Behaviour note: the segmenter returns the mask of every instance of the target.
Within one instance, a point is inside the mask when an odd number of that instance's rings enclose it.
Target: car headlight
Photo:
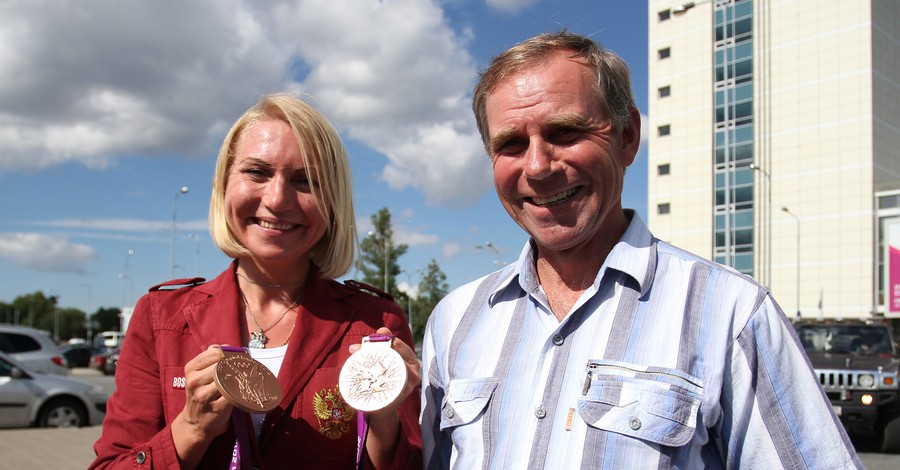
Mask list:
[[[862,374],[858,376],[858,382],[859,386],[866,388],[872,388],[875,384],[875,379],[874,375],[870,374]]]

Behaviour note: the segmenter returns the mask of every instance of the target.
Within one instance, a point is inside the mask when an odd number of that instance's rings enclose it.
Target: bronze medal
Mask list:
[[[215,375],[215,382],[220,392],[233,406],[250,413],[266,413],[277,407],[281,400],[281,388],[276,376],[265,366],[251,357],[245,352],[236,353],[222,350],[226,355],[217,363]]]

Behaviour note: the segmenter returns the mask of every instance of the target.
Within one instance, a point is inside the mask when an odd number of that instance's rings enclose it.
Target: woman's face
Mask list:
[[[307,177],[300,147],[289,125],[281,120],[264,120],[244,129],[236,144],[234,160],[228,175],[224,198],[226,218],[229,227],[239,241],[262,263],[288,265],[307,261],[309,252],[326,233],[327,223],[320,214],[313,192],[316,181],[316,170],[311,168],[312,181]]]

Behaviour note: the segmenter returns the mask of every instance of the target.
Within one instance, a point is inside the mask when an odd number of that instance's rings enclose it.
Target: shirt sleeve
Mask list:
[[[767,295],[736,335],[725,372],[722,397],[723,419],[720,432],[726,468],[864,468],[817,380],[793,327],[775,302]]]
[[[134,468],[179,468],[173,439],[169,428],[165,423],[159,371],[154,345],[149,296],[144,296],[136,305],[123,345],[115,377],[116,389],[108,402],[102,435],[94,446],[97,457],[89,469]]]

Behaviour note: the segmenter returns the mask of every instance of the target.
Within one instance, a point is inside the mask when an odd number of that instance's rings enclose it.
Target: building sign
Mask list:
[[[886,219],[884,223],[885,233],[885,277],[887,284],[885,291],[886,299],[885,305],[886,309],[886,316],[891,317],[895,316],[900,317],[900,218]]]

